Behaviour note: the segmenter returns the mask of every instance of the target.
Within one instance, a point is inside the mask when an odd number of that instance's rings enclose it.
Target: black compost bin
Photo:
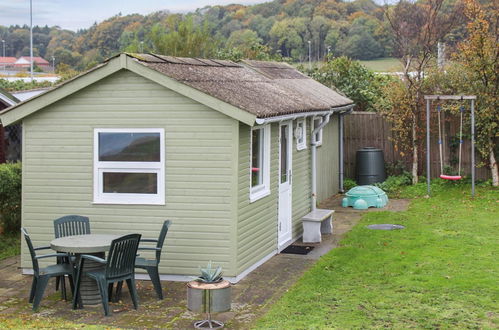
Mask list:
[[[386,177],[383,152],[381,149],[377,149],[373,147],[365,147],[356,151],[356,181],[358,185],[371,185],[371,184],[385,181]]]

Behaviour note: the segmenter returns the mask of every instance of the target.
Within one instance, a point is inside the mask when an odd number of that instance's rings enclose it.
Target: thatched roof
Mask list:
[[[288,64],[280,62],[248,61],[237,63],[231,61],[185,58],[148,54],[128,54],[141,64],[156,71],[205,93],[255,115],[260,118],[264,118],[303,112],[321,111],[352,104],[353,101],[303,74]]]

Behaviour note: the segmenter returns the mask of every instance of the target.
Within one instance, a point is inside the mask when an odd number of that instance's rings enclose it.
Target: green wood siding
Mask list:
[[[250,174],[250,127],[241,123],[239,127],[239,141],[238,208],[237,247],[237,263],[238,273],[240,273],[277,249],[277,217],[278,189],[277,185],[278,173],[278,124],[272,124],[271,129],[271,150],[270,161],[271,165],[270,180],[270,186],[271,194],[250,204],[249,196]]]
[[[245,125],[240,125],[239,144],[239,201],[238,206],[239,210],[238,223],[238,272],[243,271],[277,249],[278,185],[278,146],[279,124],[272,124],[271,143],[271,195],[253,203],[249,203],[249,144],[250,128]],[[293,240],[302,235],[302,227],[301,218],[311,210],[311,149],[310,144],[311,120],[307,118],[307,148],[303,150],[296,150],[296,139],[293,139],[292,150],[293,154],[292,167],[293,172],[292,179],[292,236]],[[296,127],[297,121],[293,121],[293,131]]]
[[[296,140],[294,137],[293,140],[292,181],[292,226],[293,224],[292,235],[293,239],[301,236],[303,231],[302,227],[301,218],[305,215],[310,212],[311,208],[311,138],[311,119],[307,117],[306,123],[307,149],[297,150],[296,145]],[[293,123],[293,133],[297,126],[297,122],[296,119]]]
[[[317,199],[319,203],[331,196],[338,193],[339,189],[339,141],[338,137],[339,127],[338,115],[330,116],[330,122],[323,128],[323,145],[317,148],[317,193],[318,197]]]
[[[236,276],[234,233],[237,211],[233,202],[236,194],[237,150],[239,123],[235,120],[129,71],[122,70],[24,119],[23,176],[23,224],[31,233],[36,245],[46,245],[53,237],[53,219],[68,214],[80,214],[90,217],[92,233],[117,233],[140,232],[144,237],[156,238],[163,220],[170,218],[173,222],[166,240],[160,270],[161,274],[198,274],[198,266],[204,265],[210,260],[224,268],[225,276]],[[93,128],[165,128],[166,164],[165,178],[166,184],[166,205],[93,205]],[[32,267],[25,247],[22,252],[22,267]]]

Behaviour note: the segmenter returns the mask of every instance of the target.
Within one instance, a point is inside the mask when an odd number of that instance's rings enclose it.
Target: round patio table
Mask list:
[[[51,241],[50,245],[53,250],[60,252],[73,253],[76,257],[76,267],[79,267],[80,257],[83,254],[88,254],[103,258],[105,257],[105,252],[109,250],[112,241],[122,235],[102,234],[88,234],[86,235],[76,235],[57,238]],[[80,284],[80,291],[83,305],[97,305],[101,303],[101,298],[97,283],[91,278],[87,276],[83,273]],[[106,266],[97,262],[90,260],[85,260],[83,267],[83,272],[100,269],[102,269]]]

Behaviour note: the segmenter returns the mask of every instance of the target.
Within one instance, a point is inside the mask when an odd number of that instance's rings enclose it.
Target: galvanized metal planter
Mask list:
[[[187,284],[187,299],[188,309],[191,311],[207,314],[207,319],[193,323],[196,328],[216,328],[223,327],[223,323],[211,319],[211,313],[224,312],[229,311],[231,306],[231,289],[230,282],[225,280],[215,283],[205,283],[196,281],[192,281]]]

